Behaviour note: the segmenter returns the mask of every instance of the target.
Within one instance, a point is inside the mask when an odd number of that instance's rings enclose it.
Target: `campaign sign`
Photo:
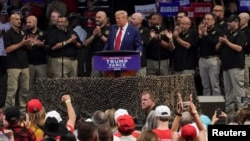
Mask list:
[[[110,55],[108,52],[108,54],[103,53],[100,55],[95,55],[93,59],[94,59],[94,70],[101,71],[109,71],[126,70],[139,70],[140,68],[140,57],[139,53],[137,54],[131,54],[127,53],[123,54],[116,54]]]
[[[189,6],[190,4],[190,0],[175,0],[179,2],[179,6]]]
[[[156,13],[157,9],[156,11],[156,5],[154,4],[149,4],[147,5],[135,5],[135,12],[138,12],[143,14],[143,16],[148,16],[152,13]]]
[[[239,0],[239,11],[246,11],[250,10],[250,0]]]
[[[212,10],[212,4],[210,3],[191,3],[191,7],[194,7],[194,17],[204,17],[206,13],[210,13]]]
[[[159,3],[159,10],[160,14],[164,17],[172,16],[176,16],[176,15],[179,10],[179,4],[178,2],[174,2],[172,3]]]
[[[186,11],[188,14],[188,18],[189,16],[192,20],[193,19],[195,15],[194,16],[194,12],[195,8],[193,7],[180,7],[181,12],[182,11]]]

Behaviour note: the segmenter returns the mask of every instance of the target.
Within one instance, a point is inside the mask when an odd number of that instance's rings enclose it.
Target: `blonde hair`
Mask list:
[[[128,13],[126,11],[122,10],[119,10],[115,12],[115,16],[120,16],[120,15],[126,18],[128,18]]]
[[[113,130],[117,130],[117,125],[115,121],[114,114],[116,110],[113,108],[109,109],[108,108],[105,112],[105,113],[107,116],[109,122],[108,122],[110,126],[112,129]]]
[[[143,130],[139,136],[136,141],[158,141],[158,137],[157,137],[156,133],[155,133],[151,130],[144,130],[144,132]]]
[[[45,117],[46,113],[44,107],[42,107],[42,108],[39,112],[33,113],[28,113],[29,122],[27,126],[29,128],[33,126],[33,127],[38,128],[40,128],[43,124],[44,126]]]

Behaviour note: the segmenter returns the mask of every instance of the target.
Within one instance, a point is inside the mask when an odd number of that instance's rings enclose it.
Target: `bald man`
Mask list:
[[[197,48],[196,43],[197,35],[195,31],[191,28],[191,21],[189,17],[184,17],[180,20],[179,27],[180,28],[176,28],[173,33],[173,36],[175,48],[173,48],[174,50],[174,54],[173,58],[174,68],[175,73],[180,74],[195,74],[195,68],[197,67],[198,61]]]
[[[5,107],[14,106],[18,103],[19,103],[20,111],[23,116],[25,116],[26,106],[27,101],[30,97],[29,92],[29,71],[28,64],[27,51],[27,47],[31,45],[33,40],[26,36],[25,37],[25,32],[21,30],[21,19],[19,15],[17,14],[12,14],[10,17],[11,29],[6,32],[3,37],[4,43],[5,48],[7,53],[7,72],[8,76],[7,87],[7,94],[5,103]],[[19,94],[18,98],[19,102],[15,101],[16,94],[18,89]]]
[[[32,88],[33,88],[33,84],[35,83],[36,78],[46,78],[47,76],[47,66],[46,57],[47,53],[46,52],[44,43],[46,38],[45,36],[45,32],[37,28],[37,18],[34,16],[28,16],[26,20],[26,24],[27,28],[26,35],[30,37],[31,38],[37,39],[37,41],[32,43],[32,45],[28,47],[28,58],[30,74],[30,80],[29,85],[30,83],[30,90],[32,94],[34,92]]]
[[[243,12],[239,14],[240,21],[239,25],[240,25],[241,32],[242,30],[245,34],[247,38],[248,36],[247,40],[247,44],[244,48],[245,56],[245,70],[244,74],[245,78],[244,76],[245,84],[246,82],[249,86],[249,76],[250,78],[249,74],[250,64],[250,37],[249,39],[250,35],[250,28],[248,24],[250,19],[250,15],[248,13],[244,12]]]
[[[131,15],[131,21],[130,19],[131,24],[135,26],[139,31],[142,39],[143,49],[142,55],[141,58],[141,68],[137,73],[136,75],[139,76],[145,76],[147,75],[146,68],[147,64],[146,55],[146,46],[149,42],[149,32],[148,28],[147,28],[143,26],[142,25],[143,19],[143,15],[140,13],[135,13]]]
[[[107,38],[109,34],[109,26],[107,26],[107,16],[105,12],[103,11],[97,11],[95,19],[97,26],[93,29],[92,34],[88,34],[87,38],[84,44],[86,44],[84,45],[90,49],[90,59],[91,61],[93,56],[96,52],[101,51],[102,51],[105,44],[107,40]],[[102,76],[102,72],[98,71],[95,71],[93,67],[93,63],[90,63],[92,67],[91,72],[91,76],[94,77],[100,77]]]

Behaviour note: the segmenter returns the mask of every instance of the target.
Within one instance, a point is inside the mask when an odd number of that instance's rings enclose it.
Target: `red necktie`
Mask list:
[[[115,51],[120,50],[121,39],[122,35],[122,27],[120,27],[120,29],[115,41],[115,46],[114,50],[117,50]]]

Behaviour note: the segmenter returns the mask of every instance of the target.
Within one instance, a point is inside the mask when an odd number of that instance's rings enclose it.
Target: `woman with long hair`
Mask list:
[[[39,127],[42,127],[44,125],[45,117],[46,113],[44,108],[40,100],[38,99],[30,99],[32,100],[28,101],[27,106],[26,125],[26,127],[32,131],[35,134],[36,140],[39,140],[43,139],[44,133],[42,129]]]

